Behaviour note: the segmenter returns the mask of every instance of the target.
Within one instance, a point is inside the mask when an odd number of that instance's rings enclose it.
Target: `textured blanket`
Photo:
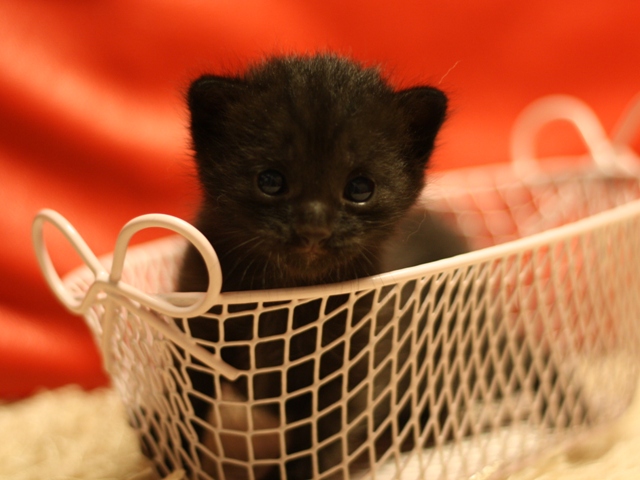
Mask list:
[[[31,480],[54,479],[153,480],[157,478],[147,460],[140,454],[135,436],[128,426],[119,400],[113,390],[101,389],[87,393],[73,386],[62,389],[41,393],[27,400],[0,406],[0,478],[4,480]],[[634,480],[640,478],[640,460],[637,454],[640,449],[640,400],[636,395],[636,401],[619,421],[593,434],[568,450],[551,452],[535,464],[511,476],[508,480],[601,480],[605,479]],[[180,472],[164,480],[181,480]],[[480,473],[474,480],[485,479]]]

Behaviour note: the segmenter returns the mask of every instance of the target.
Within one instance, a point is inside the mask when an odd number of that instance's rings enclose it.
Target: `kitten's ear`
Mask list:
[[[408,119],[411,141],[408,150],[408,155],[413,159],[425,163],[433,149],[436,136],[446,116],[447,98],[443,92],[435,88],[423,86],[425,87],[415,87],[397,92],[397,97],[400,105]]]
[[[208,75],[199,78],[192,83],[189,90],[187,99],[191,117],[191,132],[195,150],[199,151],[211,142],[218,143],[225,134],[224,127],[226,114],[230,105],[240,99],[248,86],[241,80],[236,78]]]

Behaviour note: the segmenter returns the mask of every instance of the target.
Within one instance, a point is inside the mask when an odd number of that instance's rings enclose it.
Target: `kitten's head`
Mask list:
[[[290,286],[344,280],[377,272],[377,256],[383,243],[393,232],[397,222],[415,202],[424,184],[424,170],[446,112],[446,97],[439,90],[429,87],[418,87],[395,92],[381,77],[378,71],[328,54],[311,57],[288,57],[271,59],[238,77],[203,76],[192,84],[188,98],[191,115],[191,130],[199,174],[206,195],[198,225],[217,248],[225,275],[233,275],[232,264],[252,263],[267,275],[278,275],[282,281],[268,282],[269,286]]]

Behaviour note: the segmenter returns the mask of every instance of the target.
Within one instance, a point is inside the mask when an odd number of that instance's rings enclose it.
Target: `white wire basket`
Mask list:
[[[488,166],[438,174],[423,195],[427,205],[454,225],[475,249],[468,254],[341,284],[283,290],[220,293],[221,273],[215,252],[200,232],[184,221],[164,215],[146,215],[132,220],[121,230],[112,256],[97,259],[73,227],[58,213],[45,209],[35,219],[33,233],[38,260],[52,290],[70,311],[84,316],[100,347],[107,370],[124,403],[145,451],[162,477],[181,469],[188,479],[260,479],[266,471],[278,478],[294,478],[301,464],[313,479],[421,479],[498,478],[547,450],[572,441],[619,417],[629,404],[636,387],[640,354],[640,161],[627,146],[639,122],[640,102],[626,113],[610,141],[590,109],[573,98],[554,95],[532,104],[517,121],[513,138],[513,165]],[[574,122],[589,148],[588,162],[557,158],[544,163],[534,160],[535,135],[543,125],[558,118]],[[181,256],[188,242],[194,243],[206,260],[210,282],[206,293],[173,293]],[[59,228],[87,264],[60,280],[46,249],[42,230],[48,222]],[[139,230],[162,227],[180,235],[129,248],[129,241]],[[246,365],[238,369],[224,362],[226,348],[246,353]],[[279,386],[277,394],[262,399],[254,385],[267,381]],[[190,383],[195,374],[209,380],[211,393],[197,392]],[[192,336],[193,322],[207,322],[209,333],[206,340]],[[277,353],[276,360],[264,365],[259,352],[268,349]],[[263,322],[279,322],[281,331],[264,335]],[[194,400],[207,406],[206,420],[194,414]],[[300,431],[307,432],[308,445],[290,440]],[[327,461],[321,452],[338,452]],[[335,367],[327,374],[326,361]]]

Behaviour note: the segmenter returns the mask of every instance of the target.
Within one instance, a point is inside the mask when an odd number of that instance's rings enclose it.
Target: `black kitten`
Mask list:
[[[424,172],[439,128],[444,119],[447,101],[443,93],[432,87],[418,87],[396,92],[388,86],[377,71],[334,56],[325,55],[306,58],[293,57],[275,58],[253,68],[241,77],[204,76],[193,83],[189,92],[192,137],[199,174],[205,197],[196,225],[211,242],[219,257],[223,273],[223,291],[291,287],[343,281],[379,273],[382,250],[400,220],[415,202],[424,186]],[[180,286],[201,292],[207,285],[207,275],[198,253],[192,249],[187,253]]]
[[[447,99],[441,91],[425,85],[395,92],[376,70],[332,55],[273,58],[237,77],[203,76],[192,84],[188,95],[193,143],[204,200],[195,225],[209,240],[219,256],[223,275],[222,291],[295,287],[343,281],[378,274],[385,268],[395,268],[393,249],[389,247],[397,236],[416,229],[422,218],[408,215],[425,185],[425,169],[446,111]],[[181,272],[180,291],[205,291],[209,280],[200,254],[193,247],[187,251]],[[464,246],[452,236],[445,253],[427,254],[427,260],[462,252]],[[190,377],[195,389],[212,396],[211,377],[203,378]],[[310,478],[308,467],[287,467],[287,478]],[[246,368],[246,358],[228,353],[224,360],[239,368]],[[272,384],[256,385],[266,392],[262,398],[278,395],[280,386]],[[208,338],[205,320],[191,329],[195,337]],[[193,403],[198,417],[207,418],[205,406]],[[228,322],[225,332],[247,328]],[[301,446],[311,440],[299,437],[290,440]],[[306,323],[316,320],[318,313],[310,311]],[[308,411],[307,406],[301,404],[292,410]],[[328,458],[318,458],[319,465],[328,464]],[[267,473],[278,479],[280,473]],[[268,411],[263,421],[269,424]]]

